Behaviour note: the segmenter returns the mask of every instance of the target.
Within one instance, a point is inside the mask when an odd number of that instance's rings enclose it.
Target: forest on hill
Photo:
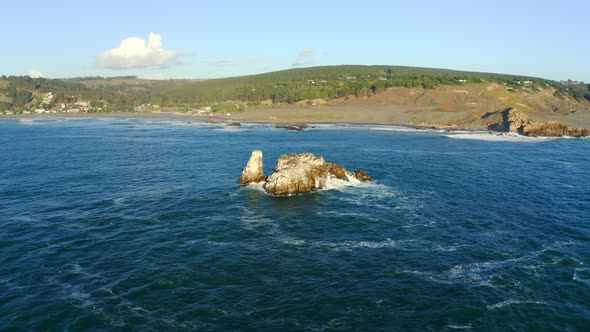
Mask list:
[[[28,76],[1,76],[0,81],[0,111],[5,110],[19,111],[40,108],[53,109],[82,102],[86,103],[91,111],[128,111],[151,105],[162,107],[178,106],[185,109],[196,106],[223,104],[237,101],[256,104],[265,101],[275,103],[292,103],[304,100],[322,99],[327,100],[345,97],[358,97],[375,95],[391,87],[421,87],[427,89],[434,89],[440,86],[448,86],[494,82],[506,85],[508,90],[535,90],[550,86],[555,88],[555,97],[562,98],[569,95],[579,101],[590,100],[589,84],[574,82],[560,82],[539,78],[514,75],[460,71],[443,69],[395,66],[374,66],[344,65],[293,69],[255,75],[197,81],[175,80],[146,80],[131,76],[109,78],[97,77],[88,77],[65,79],[32,78]]]
[[[583,98],[590,99],[588,85],[582,84],[570,85],[540,78],[512,75],[460,71],[441,69],[393,66],[326,66],[286,70],[256,75],[216,79],[182,85],[164,92],[160,97],[164,104],[186,104],[208,102],[221,102],[235,100],[252,102],[270,100],[274,103],[288,103],[319,98],[327,100],[349,96],[368,96],[376,94],[390,87],[422,87],[430,89],[445,85],[477,84],[487,82],[501,83],[513,88],[524,88],[535,89],[543,85],[555,87],[559,94],[570,95],[579,100]]]

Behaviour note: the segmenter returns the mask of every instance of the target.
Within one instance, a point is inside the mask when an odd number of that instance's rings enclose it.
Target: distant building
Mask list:
[[[35,109],[35,113],[40,114],[42,114],[46,112],[46,110],[44,109]]]
[[[461,79],[459,79],[458,82],[461,83],[467,83],[467,80]]]

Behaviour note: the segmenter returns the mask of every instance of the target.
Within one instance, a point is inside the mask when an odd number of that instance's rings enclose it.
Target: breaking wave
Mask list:
[[[533,304],[542,305],[546,305],[549,303],[542,301],[524,300],[520,300],[508,299],[510,300],[503,301],[492,305],[488,305],[487,308],[489,310],[493,310],[502,308],[516,304]]]
[[[449,138],[471,140],[476,140],[498,142],[520,142],[533,143],[540,142],[558,139],[551,137],[531,137],[515,134],[517,133],[505,133],[483,132],[456,132],[444,135]]]

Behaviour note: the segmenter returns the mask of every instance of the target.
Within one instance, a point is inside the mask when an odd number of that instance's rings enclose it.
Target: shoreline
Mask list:
[[[108,118],[148,118],[193,120],[205,123],[224,125],[228,125],[232,123],[248,124],[283,125],[298,125],[305,124],[311,126],[320,125],[381,126],[398,127],[419,130],[434,130],[443,131],[451,133],[456,132],[476,132],[483,133],[487,132],[491,135],[501,136],[512,133],[491,130],[474,124],[470,126],[445,125],[426,123],[417,124],[396,122],[392,117],[389,121],[377,121],[357,120],[344,117],[339,119],[293,118],[273,118],[272,110],[254,110],[240,113],[233,113],[228,117],[220,116],[186,114],[175,112],[160,112],[150,113],[128,112],[94,113],[69,113],[0,115],[0,121],[4,119],[49,119],[53,118],[57,119]],[[261,119],[255,116],[261,112],[265,112],[266,119]],[[539,136],[550,138],[566,138],[571,136]],[[515,134],[524,137],[535,137],[521,134]],[[371,109],[364,109],[365,113],[371,111]],[[291,112],[299,110],[292,108]]]
[[[330,120],[306,121],[299,119],[286,120],[288,119],[249,120],[245,117],[236,118],[232,116],[225,117],[172,113],[148,113],[126,112],[115,112],[111,113],[65,113],[14,115],[0,115],[0,120],[7,119],[28,119],[73,118],[150,118],[191,119],[204,122],[217,122],[221,125],[234,122],[249,124],[261,124],[276,125],[297,124],[320,125],[343,125],[366,126],[393,126],[409,128],[419,130],[428,130],[467,131],[487,131],[483,128],[445,127],[426,126],[393,122],[374,122],[362,121]]]

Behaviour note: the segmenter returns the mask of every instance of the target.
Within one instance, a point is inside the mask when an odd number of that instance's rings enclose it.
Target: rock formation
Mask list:
[[[298,154],[284,155],[279,158],[274,173],[268,177],[263,187],[265,191],[274,195],[280,196],[311,192],[326,186],[327,174],[321,174],[321,169],[325,164],[325,160],[321,157],[317,157],[309,153],[302,154]]]
[[[275,128],[290,130],[295,131],[303,131],[303,130],[308,128],[308,125],[305,123],[301,123],[303,124],[277,124],[276,123]]]
[[[522,129],[532,123],[528,118],[527,114],[523,112],[518,109],[510,109],[506,111],[506,119],[507,119],[506,123],[509,132],[513,132],[522,134]]]
[[[364,182],[371,181],[372,179],[365,171],[361,170],[357,170],[353,172],[357,180]]]
[[[326,163],[323,157],[314,155],[310,153],[300,153],[296,154],[283,155],[278,159],[274,173],[270,176],[257,182],[264,180],[263,189],[270,194],[278,196],[283,196],[309,193],[326,187],[327,182],[331,177],[345,181],[357,180],[361,182],[370,181],[371,177],[366,172],[359,170],[352,172],[337,164],[333,163]],[[251,167],[262,165],[262,160],[258,162],[255,157],[255,153],[259,152],[262,159],[262,151],[254,151],[239,181],[240,184],[244,184],[251,183],[250,179],[255,177],[246,176],[248,181],[242,181],[246,174],[250,174],[247,170]],[[262,173],[255,173],[258,175]]]
[[[521,129],[521,133],[528,136],[569,136],[570,129],[565,125],[559,122],[553,121],[548,122],[532,123],[522,127]]]
[[[251,155],[245,168],[243,169],[242,174],[238,181],[239,184],[243,185],[264,181],[265,179],[263,167],[263,155],[262,151],[258,150],[254,150]]]
[[[503,119],[499,122],[489,125],[488,129],[496,131],[517,133],[523,135],[535,137],[560,137],[564,136],[581,137],[590,135],[590,130],[579,128],[570,128],[564,124],[556,121],[541,122],[529,119],[526,113],[517,109],[511,108],[500,112]]]

